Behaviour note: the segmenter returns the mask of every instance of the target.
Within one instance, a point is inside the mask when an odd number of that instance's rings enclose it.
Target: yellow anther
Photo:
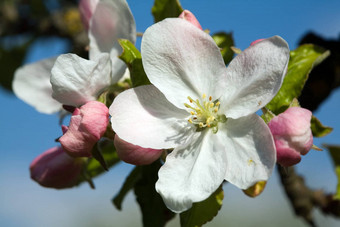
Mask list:
[[[184,102],[185,107],[190,108],[192,108],[189,104],[185,103]]]
[[[200,129],[201,128],[204,126],[202,122],[200,122],[199,125]]]
[[[210,97],[209,95],[209,101],[213,100],[212,99],[211,95]]]
[[[215,107],[214,110],[215,113],[219,112],[218,111],[218,107]]]
[[[206,94],[204,93],[202,96],[203,100],[204,99],[206,98]]]
[[[189,123],[193,123],[191,118],[189,118],[188,121]]]
[[[191,113],[190,111],[191,115],[195,115],[195,114],[192,110]]]
[[[210,108],[214,107],[215,104],[214,103],[210,103]]]
[[[189,96],[187,97],[191,104],[193,101],[193,99]]]
[[[220,105],[220,101],[219,101],[214,105],[219,106]]]

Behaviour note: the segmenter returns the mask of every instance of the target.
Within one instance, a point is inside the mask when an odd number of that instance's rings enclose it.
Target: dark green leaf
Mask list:
[[[14,75],[15,70],[22,65],[23,60],[26,55],[26,52],[28,47],[31,42],[29,41],[27,42],[21,46],[14,47],[8,50],[4,48],[0,47],[0,65],[2,66],[0,69],[1,76],[0,77],[0,84],[9,91],[12,91],[12,82]]]
[[[215,217],[222,206],[222,202],[224,197],[224,193],[221,185],[210,197],[203,201],[198,203],[194,203],[192,207],[188,210],[180,214],[180,217],[181,227],[192,227],[201,226],[206,223],[210,221]]]
[[[335,195],[334,194],[334,199],[340,200],[340,146],[324,145],[329,151],[335,167],[335,172],[338,180],[337,189]]]
[[[146,75],[142,64],[141,55],[139,51],[137,49],[129,40],[121,39],[120,38],[119,42],[123,49],[123,53],[118,57],[125,62],[128,67],[130,71],[130,75],[133,87],[136,87],[142,85],[150,84],[150,83]]]
[[[282,112],[288,108],[293,99],[299,97],[310,72],[314,66],[318,64],[324,60],[330,53],[326,50],[320,47],[310,44],[305,44],[290,52],[290,58],[287,73],[285,77],[281,88],[277,94],[273,99],[266,107],[272,111],[273,113],[278,114]]]
[[[234,55],[234,51],[232,51],[231,46],[234,46],[234,42],[233,40],[232,33],[229,33],[221,32],[213,35],[212,37],[220,49],[221,47],[221,53],[223,57],[225,64],[229,64],[229,63],[232,59]]]
[[[135,193],[137,201],[141,209],[143,218],[143,226],[152,227],[160,227],[165,226],[166,223],[176,215],[168,209],[165,205],[160,195],[156,192],[155,188],[155,184],[158,179],[158,171],[161,166],[160,162],[156,161],[152,165],[142,166],[142,176],[140,180],[136,183],[135,188]]]
[[[327,135],[332,132],[333,128],[326,126],[322,125],[322,123],[314,116],[312,116],[311,123],[311,127],[313,136],[316,137],[323,137]]]
[[[106,141],[101,141],[98,145],[101,152],[101,154],[106,163],[107,167],[108,168],[109,168],[118,163],[120,160],[117,154],[112,140],[104,140]],[[90,158],[88,164],[86,168],[86,172],[89,176],[90,177],[94,177],[104,172],[105,170],[102,166],[96,159],[92,158]]]
[[[179,1],[180,0],[155,0],[154,5],[151,10],[154,17],[154,21],[155,23],[160,21],[166,18],[171,17],[178,17],[181,13],[183,10]]]
[[[122,203],[127,193],[132,189],[133,189],[136,183],[137,182],[141,179],[142,175],[141,171],[142,169],[142,167],[140,166],[136,166],[131,172],[127,178],[126,179],[122,187],[119,192],[112,200],[112,202],[118,210],[121,210],[122,208]]]

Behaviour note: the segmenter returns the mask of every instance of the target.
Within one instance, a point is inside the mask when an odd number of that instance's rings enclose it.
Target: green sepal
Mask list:
[[[136,183],[134,188],[135,196],[136,194],[136,199],[139,205],[142,212],[143,222],[143,226],[152,227],[157,227],[166,226],[164,225],[176,215],[166,207],[160,195],[156,192],[155,188],[155,184],[158,179],[158,171],[161,166],[159,159],[153,163],[149,165],[142,166],[141,177]]]
[[[312,68],[321,62],[327,57],[329,56],[330,52],[322,48],[312,44],[306,44],[300,46],[296,49],[290,52],[290,58],[288,66],[287,73],[285,77],[281,88],[277,94],[272,100],[266,107],[276,114],[283,112],[288,108],[293,99],[299,97],[310,72]]]
[[[118,57],[125,62],[128,67],[130,71],[130,75],[133,87],[150,84],[150,82],[144,70],[142,63],[141,54],[135,46],[129,40],[123,39],[119,39],[118,41],[121,46],[123,49],[123,53]]]
[[[335,167],[335,171],[338,181],[337,186],[336,193],[335,193],[333,198],[337,200],[340,200],[340,146],[330,145],[322,145],[325,147],[329,150],[331,157],[333,161]]]
[[[333,131],[333,128],[326,126],[325,126],[314,116],[312,116],[311,123],[311,127],[312,133],[314,137],[323,137],[327,135]]]
[[[108,169],[118,163],[120,160],[115,149],[114,145],[112,140],[104,139],[106,140],[99,141],[97,145],[98,145],[98,149],[99,149],[102,156],[105,161],[107,169]],[[92,178],[97,176],[104,172],[105,172],[105,170],[100,163],[94,158],[90,158],[86,167],[86,172],[88,176]]]
[[[122,209],[122,203],[126,195],[130,190],[134,188],[135,184],[141,179],[142,175],[142,167],[140,166],[136,166],[130,173],[128,177],[126,179],[122,187],[118,193],[112,200],[112,202],[117,209],[120,210]]]
[[[233,46],[234,46],[234,41],[231,33],[220,32],[213,35],[212,36],[212,37],[217,45],[221,50],[221,53],[225,64],[229,64],[229,63],[232,59],[234,55],[234,51],[230,48]]]
[[[206,223],[210,221],[216,216],[220,209],[221,209],[224,196],[224,193],[221,185],[210,197],[203,201],[202,202],[194,203],[192,207],[188,210],[180,214],[180,219],[181,227],[192,227],[201,226]]]
[[[154,4],[151,10],[152,13],[154,17],[154,21],[155,23],[160,21],[166,18],[173,17],[178,17],[181,13],[183,10],[183,9],[179,1],[180,0],[155,0]]]

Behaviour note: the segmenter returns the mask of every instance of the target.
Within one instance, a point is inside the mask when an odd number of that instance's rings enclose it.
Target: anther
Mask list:
[[[213,100],[212,99],[211,95],[210,97],[209,95],[209,101]]]
[[[202,96],[203,100],[204,99],[206,98],[206,94],[204,93]]]

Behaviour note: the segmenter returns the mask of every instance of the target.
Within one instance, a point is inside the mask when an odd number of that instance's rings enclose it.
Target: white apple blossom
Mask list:
[[[122,50],[117,41],[120,38],[128,39],[134,43],[136,39],[136,33],[135,22],[126,0],[81,0],[80,5],[81,11],[89,22],[88,35],[90,40],[89,51],[89,60],[80,57],[74,54],[65,54],[55,58],[48,59],[24,66],[20,68],[16,71],[13,83],[13,89],[16,95],[24,101],[36,108],[40,112],[49,114],[60,111],[62,104],[74,106],[79,106],[89,101],[95,100],[102,91],[110,85],[117,82],[125,73],[126,67],[118,57]],[[89,5],[84,12],[84,3]]]
[[[226,180],[244,190],[259,181],[268,180],[276,161],[276,155],[273,139],[269,129],[262,119],[255,113],[273,98],[281,86],[289,59],[289,49],[287,43],[281,38],[277,36],[266,39],[248,48],[232,60],[227,69],[224,63],[219,49],[211,37],[185,20],[173,18],[158,23],[147,29],[143,37],[141,50],[144,69],[152,85],[140,86],[126,91],[117,96],[110,108],[112,127],[119,137],[128,142],[145,148],[162,149],[174,148],[159,171],[159,178],[156,184],[156,189],[160,194],[168,208],[175,212],[181,212],[190,208],[194,202],[198,202],[207,198]]]

